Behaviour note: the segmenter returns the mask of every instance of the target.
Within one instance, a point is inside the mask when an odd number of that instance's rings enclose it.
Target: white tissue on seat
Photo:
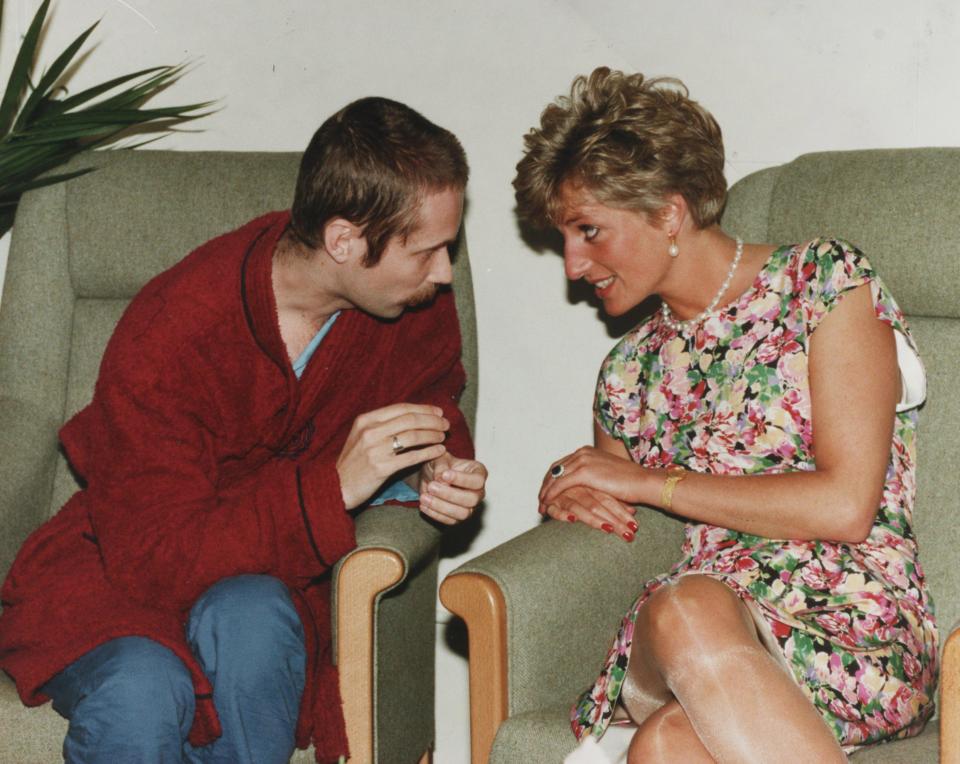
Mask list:
[[[926,378],[922,363],[904,335],[900,331],[894,331],[896,343],[897,356],[901,379],[901,398],[895,409],[899,412],[905,411],[923,404],[926,396]]]
[[[607,757],[601,749],[597,739],[591,735],[589,735],[582,739],[576,749],[572,752],[564,759],[563,764],[612,764],[611,760]]]
[[[634,724],[615,723],[610,726],[599,741],[591,735],[583,739],[577,749],[567,756],[564,760],[564,764],[625,764],[630,743],[637,728]]]

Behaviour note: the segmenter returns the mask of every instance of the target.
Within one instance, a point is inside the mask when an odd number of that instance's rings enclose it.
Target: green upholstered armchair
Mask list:
[[[862,247],[906,312],[926,365],[929,395],[920,415],[918,493],[914,518],[923,562],[937,606],[943,656],[939,716],[918,738],[877,747],[854,755],[857,762],[936,762],[939,748],[941,762],[960,763],[960,571],[957,561],[960,544],[960,396],[956,393],[960,370],[960,149],[914,149],[820,153],[802,156],[791,163],[753,173],[734,185],[723,221],[724,229],[749,241],[784,243],[805,241],[819,234],[843,236]],[[595,679],[620,619],[645,580],[667,569],[678,557],[682,523],[655,511],[638,512],[640,527],[633,545],[578,525],[547,522],[453,570],[441,586],[441,601],[466,621],[469,632],[472,763],[559,762],[575,745],[568,726],[568,709],[575,697]],[[571,402],[571,416],[589,406],[589,401]]]
[[[290,206],[300,155],[288,153],[195,153],[140,151],[93,154],[83,158],[81,166],[98,165],[97,172],[26,195],[17,213],[0,315],[0,575],[5,574],[25,536],[59,508],[77,487],[57,444],[59,426],[90,399],[103,349],[126,304],[149,278],[182,258],[197,245],[264,212]],[[434,625],[439,533],[414,510],[390,507],[363,512],[357,522],[358,547],[335,569],[335,636],[348,734],[354,762],[428,762],[434,739]],[[60,761],[66,723],[48,705],[34,710],[21,707],[12,682],[0,672],[0,761],[32,764]],[[465,246],[461,245],[454,264],[456,294],[464,339],[464,361],[470,381],[462,406],[472,426],[476,402],[476,338],[471,279]],[[296,753],[294,762],[313,761],[312,751]]]

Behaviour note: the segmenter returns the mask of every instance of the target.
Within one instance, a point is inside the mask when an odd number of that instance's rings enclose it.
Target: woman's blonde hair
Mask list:
[[[600,66],[587,77],[579,75],[573,82],[569,97],[562,96],[542,111],[540,127],[531,129],[524,138],[525,153],[518,165],[514,185],[519,215],[537,225],[557,225],[562,214],[562,191],[565,183],[584,188],[601,204],[644,212],[655,218],[671,194],[682,194],[698,227],[704,228],[718,221],[725,203],[727,187],[723,172],[724,154],[721,130],[712,115],[689,97],[685,84],[674,78],[645,79],[642,74],[627,74]]]

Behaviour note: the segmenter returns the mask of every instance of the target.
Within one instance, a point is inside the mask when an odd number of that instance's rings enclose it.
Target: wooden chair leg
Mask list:
[[[400,556],[389,550],[378,548],[366,548],[354,553],[341,565],[337,581],[337,662],[344,717],[351,753],[350,761],[359,764],[368,764],[375,761],[374,740],[374,677],[375,604],[377,595],[400,581],[404,573],[404,565]]]
[[[472,764],[487,764],[497,730],[508,714],[508,689],[506,608],[501,589],[487,576],[474,573],[462,573],[446,577],[440,588],[440,599],[446,608],[463,619],[468,628],[471,755]]]

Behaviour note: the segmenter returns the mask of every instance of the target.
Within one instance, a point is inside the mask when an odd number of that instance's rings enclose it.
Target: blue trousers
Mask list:
[[[306,659],[303,628],[285,585],[269,576],[244,575],[221,580],[201,596],[191,610],[187,631],[188,643],[214,688],[213,698],[224,734],[208,746],[194,747],[185,741],[194,717],[194,688],[187,668],[169,649],[143,637],[124,637],[107,642],[78,659],[43,686],[43,692],[52,697],[55,710],[71,722],[63,748],[65,761],[71,764],[207,764],[286,764],[293,752],[295,727],[305,680]]]

